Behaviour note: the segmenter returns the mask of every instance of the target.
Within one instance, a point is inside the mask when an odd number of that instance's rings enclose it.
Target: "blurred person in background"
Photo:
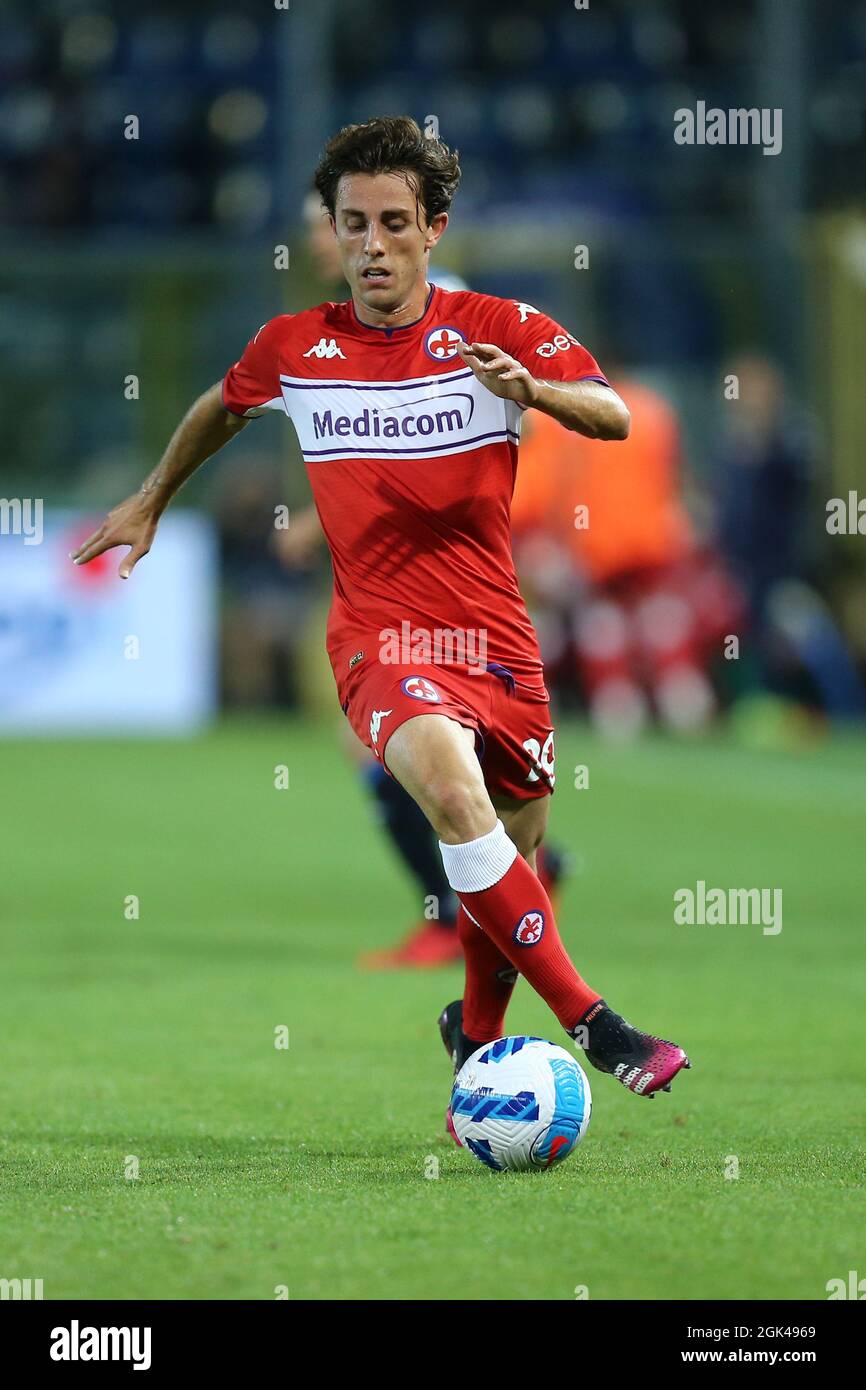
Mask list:
[[[791,403],[781,367],[765,354],[753,351],[739,355],[725,368],[726,380],[736,380],[738,394],[725,407],[717,459],[717,530],[720,549],[742,588],[747,626],[744,685],[821,709],[833,719],[861,718],[866,710],[864,688],[830,610],[813,582],[816,554],[815,536],[809,534],[813,490],[818,469],[815,430],[805,411]]]
[[[222,683],[225,700],[229,705],[294,707],[297,703],[297,672],[299,649],[315,597],[318,566],[314,557],[299,560],[290,570],[280,558],[276,539],[287,532],[275,529],[275,503],[281,496],[279,465],[248,456],[237,469],[223,469],[217,483],[214,515],[218,531],[223,592],[222,615]]]
[[[549,417],[528,420],[513,510],[517,562],[530,593],[554,614],[537,620],[554,647],[547,653],[567,681],[571,662],[594,725],[606,736],[631,737],[653,718],[677,733],[703,730],[717,709],[709,668],[736,611],[735,594],[717,562],[699,543],[682,498],[680,427],[674,409],[656,389],[616,372],[611,378],[615,390],[629,400],[633,425],[612,466],[596,442],[565,430]]]

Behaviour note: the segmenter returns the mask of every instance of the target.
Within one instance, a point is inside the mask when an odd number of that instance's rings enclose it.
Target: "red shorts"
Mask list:
[[[517,683],[505,668],[471,674],[466,667],[441,665],[408,666],[374,663],[353,679],[344,710],[356,734],[385,766],[384,754],[390,735],[406,721],[423,714],[445,715],[476,732],[476,751],[489,793],[525,801],[552,793],[554,784],[554,734],[548,701]]]

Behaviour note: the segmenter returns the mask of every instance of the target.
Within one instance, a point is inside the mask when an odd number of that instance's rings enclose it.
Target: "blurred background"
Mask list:
[[[569,1299],[587,1277],[593,1298],[646,1298],[648,1256],[664,1298],[819,1299],[863,1259],[864,1124],[863,822],[866,779],[866,580],[864,576],[866,391],[866,0],[500,0],[495,4],[377,0],[0,0],[0,763],[2,767],[0,1277],[43,1281],[46,1298],[223,1299]],[[323,647],[330,575],[293,430],[285,419],[257,419],[182,490],[130,584],[118,581],[119,551],[76,569],[67,555],[153,468],[186,407],[224,374],[265,320],[348,295],[309,183],[324,142],[345,123],[407,113],[459,151],[464,177],[433,273],[545,310],[588,346],[626,398],[634,421],[628,442],[597,445],[527,411],[513,518],[518,574],[541,640],[556,710],[557,788],[539,870],[575,963],[630,1019],[687,1044],[696,1068],[660,1107],[643,1107],[600,1077],[591,1132],[573,1166],[508,1192],[452,1145],[441,1126],[449,1079],[434,1020],[461,988],[456,907],[432,830],[415,804],[347,734]],[[675,142],[675,112],[707,107],[782,110],[782,150]],[[677,893],[687,884],[784,895],[784,930],[677,922]],[[548,1037],[552,1016],[523,981],[507,1026]]]
[[[478,291],[529,301],[559,320],[591,349],[632,406],[633,436],[613,454],[529,412],[514,514],[516,556],[560,711],[585,713],[602,735],[626,740],[654,724],[690,736],[721,724],[739,738],[792,747],[865,718],[866,594],[856,504],[866,493],[864,360],[866,356],[866,0],[732,0],[710,7],[679,0],[594,0],[586,10],[562,0],[479,8],[338,0],[127,5],[117,0],[0,3],[0,398],[5,424],[0,555],[0,729],[192,731],[224,709],[287,710],[332,720],[338,711],[322,645],[329,577],[292,428],[260,420],[185,489],[131,587],[115,584],[116,555],[76,573],[64,556],[153,466],[185,407],[233,363],[261,323],[276,314],[347,296],[309,182],[322,145],[344,123],[406,112],[460,151],[464,178],[435,267]],[[783,150],[674,143],[674,111],[706,106],[782,108]],[[842,498],[850,522],[841,535],[828,532],[828,501]],[[27,504],[45,504],[39,544]],[[275,509],[289,507],[288,529],[274,528]]]

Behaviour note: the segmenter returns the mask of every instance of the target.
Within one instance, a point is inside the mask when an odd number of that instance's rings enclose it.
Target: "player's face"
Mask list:
[[[334,230],[342,261],[343,272],[357,301],[374,311],[387,314],[399,308],[424,289],[428,254],[439,239],[448,221],[447,213],[440,214],[428,224],[424,211],[417,203],[415,191],[402,176],[391,174],[356,174],[343,176],[339,182],[335,204]]]

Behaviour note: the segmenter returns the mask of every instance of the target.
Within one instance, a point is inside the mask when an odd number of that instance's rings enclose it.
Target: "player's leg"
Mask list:
[[[408,793],[378,764],[371,758],[363,770],[363,779],[376,804],[379,821],[405,866],[417,882],[425,910],[429,908],[433,919],[453,930],[457,907],[456,898],[447,881],[434,835],[426,817]]]
[[[419,804],[438,835],[447,874],[465,910],[458,923],[466,955],[469,987],[464,1003],[463,1032],[479,1043],[499,1035],[516,968],[546,1000],[566,1029],[574,1028],[600,996],[580,978],[561,943],[549,898],[530,865],[507,834],[488,793],[475,751],[475,733],[445,716],[426,712],[401,724],[390,737],[383,754],[389,769]],[[522,846],[533,857],[545,829],[547,796],[506,810]]]
[[[670,1091],[670,1081],[675,1073],[670,1068],[682,1050],[662,1040],[640,1033],[607,1006],[604,1000],[598,1000],[577,1028],[568,1030],[587,1053],[589,1060],[600,1070],[616,1074],[623,1084],[652,1096],[659,1087]],[[494,795],[493,801],[509,836],[529,863],[536,869],[548,823],[550,804],[550,796],[521,801]],[[656,1087],[650,1081],[640,1084],[654,1070],[658,1073]]]
[[[505,1035],[505,1017],[519,972],[486,932],[471,920],[461,904],[456,925],[464,952],[465,978],[463,999],[448,1005],[440,1020],[440,1029],[449,1051],[460,1059],[475,1050],[477,1046]],[[493,806],[505,826],[507,833],[532,869],[537,872],[536,856],[546,828],[549,803],[548,796],[522,803],[512,799],[493,797]]]
[[[459,958],[461,954],[456,925],[458,902],[447,880],[435,836],[421,809],[397,781],[392,778],[361,741],[348,722],[344,721],[343,745],[358,771],[362,785],[375,804],[377,820],[400,858],[420,888],[425,914],[423,925],[414,927],[407,938],[395,947],[363,953],[359,963],[367,969],[439,965]]]
[[[490,799],[474,749],[475,734],[448,717],[428,712],[401,723],[387,741],[383,756],[392,773],[417,801],[437,832],[447,875],[468,917],[548,1004],[564,1027],[584,1048],[591,1064],[614,1075],[631,1090],[648,1095],[665,1086],[688,1061],[683,1050],[662,1039],[640,1032],[615,1013],[577,972],[562,943],[550,901],[536,874],[508,834]],[[514,811],[511,824],[531,854],[543,835],[544,811],[527,809]],[[467,1045],[474,1039],[461,1022]]]
[[[457,914],[457,930],[464,957],[465,977],[463,998],[447,1006],[439,1020],[440,1031],[456,1069],[478,1047],[503,1035],[505,1015],[517,978],[517,971],[490,936],[469,918],[461,904]],[[474,749],[475,732],[445,717],[431,714],[409,721],[394,733],[387,746],[388,762],[395,777],[405,776],[409,790],[424,808],[433,826],[438,826],[435,804],[437,789],[432,777],[446,773],[449,779],[470,781],[478,801],[472,814],[482,814],[481,824],[494,828],[497,814],[489,801]],[[458,833],[472,834],[478,824],[458,820]],[[424,730],[412,726],[425,725],[430,734],[439,723],[446,728],[429,741]]]
[[[441,841],[456,845],[492,831],[497,823],[497,816],[485,785],[475,750],[475,732],[449,716],[428,710],[403,721],[390,736],[383,750],[383,761],[392,774],[418,804]]]

